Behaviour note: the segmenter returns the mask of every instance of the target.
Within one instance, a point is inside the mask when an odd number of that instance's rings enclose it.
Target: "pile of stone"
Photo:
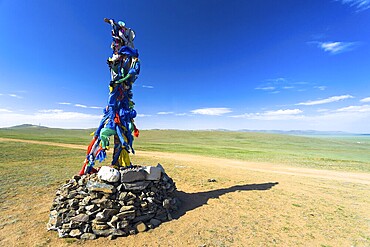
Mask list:
[[[59,237],[73,237],[83,239],[94,239],[100,236],[108,237],[113,239],[119,236],[126,236],[139,233],[156,227],[165,221],[172,220],[171,213],[177,210],[180,201],[173,195],[176,189],[175,182],[166,174],[162,166],[159,163],[157,167],[147,166],[139,166],[118,170],[112,168],[104,167],[114,171],[119,175],[109,176],[103,175],[99,173],[80,176],[75,176],[64,184],[58,189],[50,211],[50,217],[47,226],[47,230],[54,230],[58,231]]]

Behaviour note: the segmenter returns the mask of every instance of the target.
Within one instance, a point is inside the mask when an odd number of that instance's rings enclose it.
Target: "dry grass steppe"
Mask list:
[[[281,165],[277,166],[267,162],[253,162],[195,155],[148,151],[139,151],[132,157],[133,163],[140,165],[155,165],[160,162],[176,183],[183,205],[173,221],[164,223],[152,230],[132,236],[110,240],[102,238],[92,241],[83,241],[75,239],[59,239],[56,232],[46,232],[49,209],[57,187],[79,170],[84,156],[84,146],[37,142],[31,143],[20,140],[10,140],[2,137],[0,143],[4,148],[0,160],[1,177],[0,190],[0,246],[198,246],[370,246],[370,174],[353,172],[321,170]],[[21,157],[18,159],[11,158],[16,155]],[[217,182],[207,182],[214,178]]]

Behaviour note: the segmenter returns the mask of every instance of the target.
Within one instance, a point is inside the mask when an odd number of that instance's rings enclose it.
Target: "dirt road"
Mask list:
[[[187,154],[159,152],[141,151],[136,151],[136,156],[149,157],[157,157],[159,160],[164,158],[173,160],[175,162],[179,161],[186,162],[196,162],[203,166],[206,165],[218,166],[223,168],[228,167],[243,169],[253,171],[282,174],[325,179],[333,179],[348,182],[366,184],[370,184],[370,174],[364,173],[357,173],[323,170],[293,167],[263,162],[250,162],[238,160],[234,160],[219,158],[214,158]],[[84,145],[69,144],[39,141],[18,139],[0,138],[0,141],[10,141],[54,146],[77,149],[85,149],[88,147]]]

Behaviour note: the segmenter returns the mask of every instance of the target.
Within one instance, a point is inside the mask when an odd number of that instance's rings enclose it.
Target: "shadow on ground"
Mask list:
[[[278,182],[270,182],[270,183],[239,185],[238,185],[227,188],[209,191],[193,193],[188,193],[181,191],[176,191],[175,197],[177,197],[181,202],[179,209],[173,214],[173,218],[177,219],[185,214],[189,211],[207,204],[208,200],[214,198],[218,198],[223,195],[231,192],[242,191],[265,190],[269,190],[274,186],[278,184]]]

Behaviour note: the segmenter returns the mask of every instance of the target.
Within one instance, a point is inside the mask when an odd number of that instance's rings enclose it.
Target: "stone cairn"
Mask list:
[[[95,239],[101,236],[113,239],[120,236],[127,236],[155,228],[165,221],[172,220],[171,213],[178,209],[179,201],[174,195],[176,188],[175,184],[171,178],[166,174],[162,166],[159,163],[156,167],[150,166],[138,166],[117,170],[113,168],[103,166],[100,170],[104,168],[117,171],[118,176],[105,178],[100,172],[81,176],[75,175],[58,189],[50,210],[50,217],[46,229],[58,231],[59,237],[72,237],[82,239]]]

